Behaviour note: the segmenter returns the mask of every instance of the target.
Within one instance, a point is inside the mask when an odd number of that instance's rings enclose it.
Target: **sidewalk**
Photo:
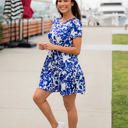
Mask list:
[[[26,49],[14,48],[16,49],[5,49],[0,52],[0,127],[3,128],[50,128],[49,123],[34,103],[32,99],[34,92],[39,81],[39,78],[42,66],[46,56],[47,52],[45,51],[38,50],[38,48]],[[84,72],[86,80],[86,95],[82,95],[78,94],[77,97],[76,102],[78,113],[79,119],[78,124],[78,128],[111,128],[111,97],[112,75],[112,51],[94,50],[86,50],[82,49],[79,57],[79,61]],[[111,44],[111,30],[106,28],[83,28],[83,44],[94,44]],[[64,121],[66,124],[66,128],[68,128],[67,123],[67,114],[63,104],[62,98],[59,93],[54,93],[49,96],[48,101],[51,106],[57,120],[60,121]],[[32,38],[31,41],[37,43],[43,41],[48,41],[46,33],[44,36],[40,37]]]

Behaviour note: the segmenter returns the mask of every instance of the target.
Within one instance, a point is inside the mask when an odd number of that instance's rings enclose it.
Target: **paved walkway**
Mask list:
[[[105,44],[101,45],[93,44],[95,45],[84,44],[86,45],[82,45],[82,49],[85,50],[96,50],[100,51],[98,50],[107,51],[128,51],[128,45],[112,44]]]
[[[32,99],[33,94],[39,81],[40,72],[47,53],[46,51],[42,51],[37,48],[25,49],[21,48],[17,48],[13,49],[5,49],[0,52],[0,127],[3,128],[51,128],[48,122],[40,111],[34,103]],[[82,95],[78,94],[77,97],[76,103],[78,111],[79,120],[78,124],[78,128],[111,128],[111,97],[112,75],[112,51],[107,51],[91,49],[82,49],[79,58],[80,63],[85,75],[86,79],[86,89],[87,87],[86,95]],[[83,44],[92,45],[106,44],[111,45],[112,34],[110,29],[104,28],[83,28]],[[65,109],[63,105],[62,98],[58,93],[53,93],[48,99],[49,102],[52,108],[56,118],[61,121],[65,121],[67,127],[67,115]],[[37,43],[41,41],[48,41],[46,33],[44,36],[30,39],[32,41]]]
[[[118,27],[116,28],[117,27],[113,28],[112,33],[115,34],[128,34],[128,28],[126,29],[123,27]]]

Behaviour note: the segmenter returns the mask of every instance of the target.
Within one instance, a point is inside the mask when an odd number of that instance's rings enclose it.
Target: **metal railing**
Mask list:
[[[45,21],[43,17],[35,17],[37,18],[27,19],[12,20],[10,19],[4,19],[3,28],[3,36],[1,40],[0,44],[7,43],[9,43],[24,40],[22,39],[27,39],[27,41],[29,37],[38,35],[42,35],[46,32],[48,32],[51,28],[52,22],[53,21],[49,19]]]

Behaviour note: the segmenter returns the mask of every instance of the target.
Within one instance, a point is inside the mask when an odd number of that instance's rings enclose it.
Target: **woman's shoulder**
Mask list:
[[[80,18],[79,20],[76,16],[72,21],[72,24],[76,26],[82,26],[82,22],[80,20]]]
[[[58,17],[53,19],[53,23],[58,21],[60,18]]]

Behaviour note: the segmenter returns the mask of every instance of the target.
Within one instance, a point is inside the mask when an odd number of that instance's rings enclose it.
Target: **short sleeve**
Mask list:
[[[55,17],[52,21],[52,26],[56,21]]]
[[[82,25],[81,21],[77,19],[78,20],[74,20],[73,25],[73,27],[71,31],[71,38],[80,37],[82,37]]]

